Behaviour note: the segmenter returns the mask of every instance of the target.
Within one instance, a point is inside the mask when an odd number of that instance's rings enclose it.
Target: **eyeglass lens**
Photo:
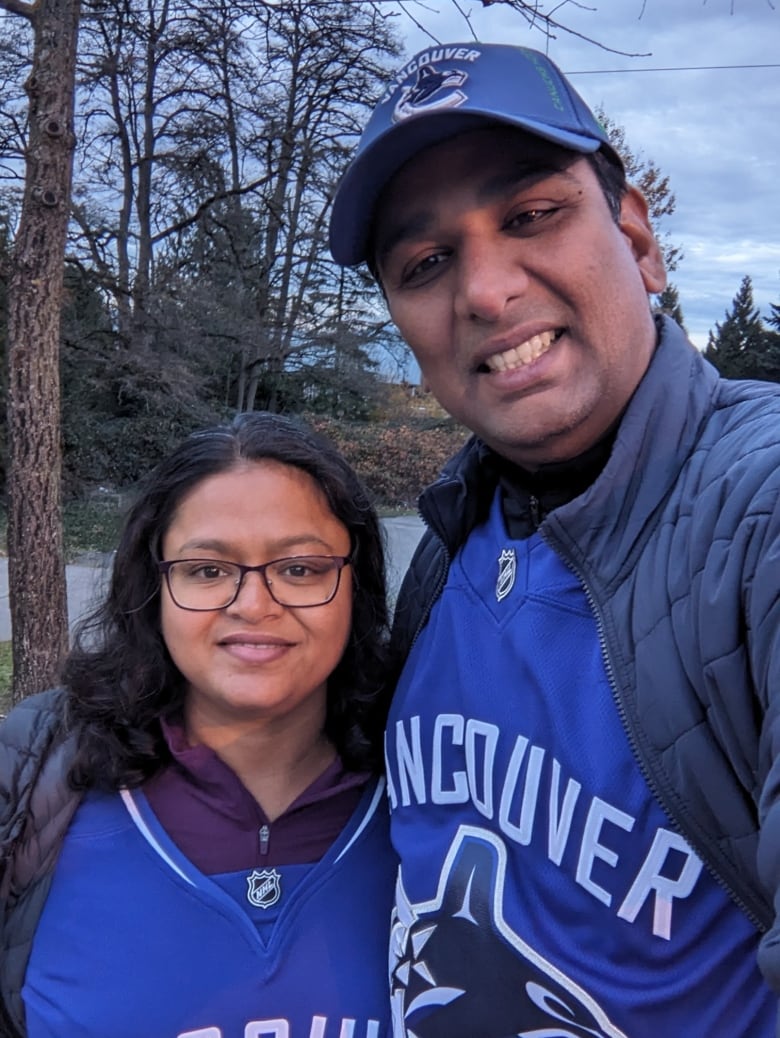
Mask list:
[[[177,560],[168,566],[167,575],[170,592],[175,602],[182,608],[209,610],[223,608],[231,604],[237,597],[247,572],[255,570],[262,576],[271,595],[279,604],[296,607],[312,606],[328,602],[336,593],[344,560],[327,556],[301,556],[275,560],[258,567],[243,567],[238,564],[218,560],[200,559]]]

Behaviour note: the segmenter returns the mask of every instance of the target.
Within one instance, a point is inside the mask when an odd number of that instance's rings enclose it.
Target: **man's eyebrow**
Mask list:
[[[381,246],[376,249],[376,259],[379,264],[391,253],[396,246],[407,239],[422,236],[432,224],[432,214],[424,208],[412,213],[407,219],[396,222],[391,222],[387,233],[382,236]]]
[[[495,200],[505,195],[508,191],[531,188],[536,184],[557,175],[568,176],[567,166],[547,164],[541,165],[535,161],[532,165],[519,163],[489,179],[479,187],[477,194],[479,201],[485,203]]]
[[[478,202],[485,204],[494,201],[511,191],[530,188],[540,182],[555,176],[569,177],[568,165],[539,164],[535,161],[532,165],[519,163],[490,178],[480,185],[477,192]],[[387,233],[383,234],[375,255],[377,261],[380,265],[397,245],[408,239],[423,236],[433,223],[433,215],[423,201],[419,209],[412,211],[407,218],[395,222],[391,219],[388,223]]]

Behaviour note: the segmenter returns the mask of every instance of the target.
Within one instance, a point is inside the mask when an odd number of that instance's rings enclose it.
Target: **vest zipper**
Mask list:
[[[699,844],[698,840],[692,837],[680,821],[674,811],[669,808],[666,797],[662,795],[641,754],[627,717],[618,689],[613,666],[610,658],[602,613],[590,588],[579,569],[564,552],[557,550],[551,537],[540,530],[542,538],[573,572],[582,586],[587,602],[596,621],[600,648],[610,689],[632,752],[642,775],[651,793],[662,807],[675,829],[689,844],[700,858],[705,868],[748,919],[759,933],[766,933],[769,927],[764,923],[756,912],[751,909],[743,898],[717,870],[708,857],[706,847]]]

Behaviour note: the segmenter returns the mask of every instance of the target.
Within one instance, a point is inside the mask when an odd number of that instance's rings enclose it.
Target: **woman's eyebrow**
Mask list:
[[[178,546],[179,555],[191,551],[205,551],[215,553],[219,557],[231,554],[235,550],[235,545],[220,539],[216,539],[195,537]],[[304,532],[290,536],[281,537],[272,541],[273,550],[283,553],[278,557],[283,557],[284,552],[306,545],[312,545],[322,548],[329,549],[330,545],[316,533]]]

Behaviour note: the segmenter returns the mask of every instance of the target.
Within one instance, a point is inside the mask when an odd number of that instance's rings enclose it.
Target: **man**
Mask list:
[[[780,883],[779,750],[780,636],[780,386],[722,381],[671,320],[652,315],[649,296],[662,290],[666,277],[641,194],[625,183],[622,163],[587,106],[545,55],[513,46],[459,44],[429,49],[399,71],[376,108],[334,202],[330,248],[340,264],[368,262],[433,394],[474,436],[420,501],[428,526],[398,600],[395,647],[408,656],[393,700],[386,745],[394,843],[401,857],[391,948],[391,981],[396,1036],[475,1038],[498,1036],[765,1038],[775,1033],[780,957],[773,902]]]

